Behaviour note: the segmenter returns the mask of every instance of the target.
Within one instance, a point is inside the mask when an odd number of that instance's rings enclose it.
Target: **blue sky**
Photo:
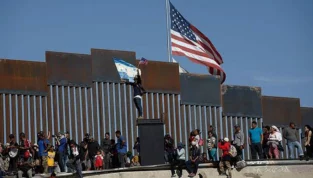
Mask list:
[[[173,4],[184,16],[188,20],[210,38],[221,54],[224,60],[223,67],[227,75],[226,84],[253,86],[260,86],[264,95],[294,97],[300,98],[302,106],[313,106],[313,0],[264,0],[260,1],[242,0],[231,1],[221,0],[216,1],[210,0],[171,0]],[[3,0],[0,4],[0,58],[6,58],[39,61],[45,61],[45,50],[82,53],[89,53],[91,48],[114,49],[136,51],[138,57],[145,57],[149,59],[167,61],[165,0],[116,0],[112,1],[106,0],[80,1],[69,0],[65,1],[60,0],[50,1],[34,0],[30,1],[20,0],[11,1]],[[207,73],[206,69],[199,65],[191,63],[184,57],[174,57],[180,64],[190,72]]]

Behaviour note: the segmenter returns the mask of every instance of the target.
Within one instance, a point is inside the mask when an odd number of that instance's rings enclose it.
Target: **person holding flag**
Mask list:
[[[141,77],[140,76],[139,69],[137,69],[137,74],[134,78],[134,83],[125,81],[126,84],[132,85],[133,89],[134,96],[133,100],[135,105],[138,112],[138,118],[136,119],[143,119],[143,114],[142,99],[142,95],[146,92],[142,85]],[[148,60],[144,58],[141,58],[140,63],[139,61],[138,68],[139,66],[139,65],[144,64],[142,65],[146,65],[148,64]]]

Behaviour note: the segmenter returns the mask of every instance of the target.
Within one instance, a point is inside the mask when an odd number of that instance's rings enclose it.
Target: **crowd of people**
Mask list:
[[[67,172],[76,173],[77,177],[83,177],[82,171],[140,166],[140,140],[138,137],[133,147],[134,154],[127,150],[127,141],[118,129],[115,133],[117,140],[111,139],[110,133],[106,133],[103,139],[99,141],[95,140],[87,133],[82,141],[78,143],[71,139],[68,132],[60,132],[56,135],[46,134],[40,130],[37,135],[38,139],[36,143],[31,143],[23,132],[19,134],[19,140],[16,140],[14,134],[9,134],[9,142],[5,145],[0,143],[0,178],[5,175],[16,175],[20,178],[25,176],[31,177],[35,174],[48,174],[55,178],[56,173],[63,172]],[[208,138],[206,141],[202,139],[200,130],[196,129],[190,133],[189,141],[189,145],[185,145],[180,141],[176,147],[173,138],[168,134],[165,135],[164,140],[165,156],[164,154],[165,163],[170,164],[172,177],[182,176],[182,170],[185,166],[190,178],[197,174],[199,163],[205,163],[217,161],[217,149],[221,149],[222,155],[219,159],[219,170],[221,175],[226,175],[226,170],[228,171],[227,175],[231,178],[231,172],[233,168],[242,169],[245,165],[242,155],[245,145],[245,135],[241,130],[240,125],[234,125],[235,130],[232,140],[228,138],[218,138],[213,126],[208,126]],[[297,148],[298,153],[300,160],[312,158],[313,146],[312,129],[308,124],[304,128],[304,143],[306,150],[305,155],[299,140],[299,136],[294,123],[290,123],[289,127],[283,129],[283,133],[275,126],[265,126],[263,129],[257,126],[257,122],[252,122],[252,127],[248,132],[248,142],[252,160],[257,159],[279,159],[280,152],[285,151],[281,144],[282,138],[286,139],[289,152],[289,159],[295,158],[294,153],[294,148]],[[207,151],[201,154],[201,147],[207,143]],[[189,156],[186,162],[186,152],[188,152]],[[177,171],[174,170],[177,166]]]
[[[20,178],[25,176],[30,178],[36,174],[47,174],[54,178],[56,174],[61,172],[76,173],[77,177],[83,177],[82,171],[93,170],[98,170],[116,168],[121,168],[135,166],[140,166],[139,151],[140,153],[140,141],[138,137],[134,146],[135,154],[127,150],[127,144],[126,139],[122,136],[120,131],[118,129],[115,133],[116,140],[111,138],[109,133],[106,133],[104,138],[99,142],[95,140],[86,132],[84,139],[79,143],[77,143],[70,138],[69,132],[60,132],[56,135],[50,135],[50,133],[38,132],[37,137],[38,139],[36,143],[31,143],[26,137],[25,133],[20,133],[18,141],[13,133],[9,135],[9,142],[5,145],[0,142],[0,178],[6,175],[16,175]],[[51,144],[53,139],[55,144]]]
[[[186,167],[187,172],[189,173],[188,177],[194,177],[197,173],[199,163],[204,163],[217,161],[217,149],[221,149],[222,155],[219,160],[219,169],[220,175],[231,177],[232,168],[240,169],[244,168],[246,165],[242,155],[245,148],[245,135],[241,130],[240,125],[235,125],[234,128],[233,139],[231,140],[227,137],[219,139],[218,138],[213,126],[209,126],[208,131],[207,147],[208,157],[205,152],[201,153],[201,147],[205,144],[203,139],[200,138],[201,133],[199,129],[192,131],[189,138],[189,145],[185,146],[180,141],[175,149],[174,141],[169,134],[165,135],[164,141],[165,147],[165,156],[164,154],[165,161],[171,165],[171,171],[172,177],[182,177],[182,168]],[[276,126],[265,126],[263,129],[257,126],[257,122],[253,121],[251,130],[249,129],[247,137],[252,160],[261,159],[280,159],[280,153],[285,151],[282,145],[282,139],[286,139],[290,159],[294,159],[294,149],[297,148],[298,154],[300,160],[306,159],[307,161],[313,157],[313,148],[312,129],[309,125],[305,125],[304,130],[304,144],[306,149],[306,153],[305,155],[299,140],[299,135],[294,123],[291,122],[287,128],[284,128],[282,134]],[[189,151],[189,157],[187,161],[186,160],[185,153]],[[177,168],[175,173],[176,166]]]

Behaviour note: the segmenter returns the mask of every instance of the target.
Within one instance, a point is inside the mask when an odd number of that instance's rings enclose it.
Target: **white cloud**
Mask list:
[[[274,77],[260,76],[255,76],[254,75],[253,80],[261,82],[271,83],[284,84],[292,84],[301,83],[312,82],[313,80],[313,78],[311,77],[300,77],[302,76],[296,77],[286,77],[288,76],[282,77],[278,77],[272,76]]]

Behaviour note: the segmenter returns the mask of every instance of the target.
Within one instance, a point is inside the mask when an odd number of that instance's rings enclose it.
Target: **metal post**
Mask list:
[[[167,48],[168,52],[168,61],[171,62],[172,62],[171,53],[171,43],[170,28],[170,22],[171,24],[170,17],[170,7],[169,0],[165,0],[166,6],[166,24],[167,30],[166,28],[167,32],[167,44],[168,50]]]

